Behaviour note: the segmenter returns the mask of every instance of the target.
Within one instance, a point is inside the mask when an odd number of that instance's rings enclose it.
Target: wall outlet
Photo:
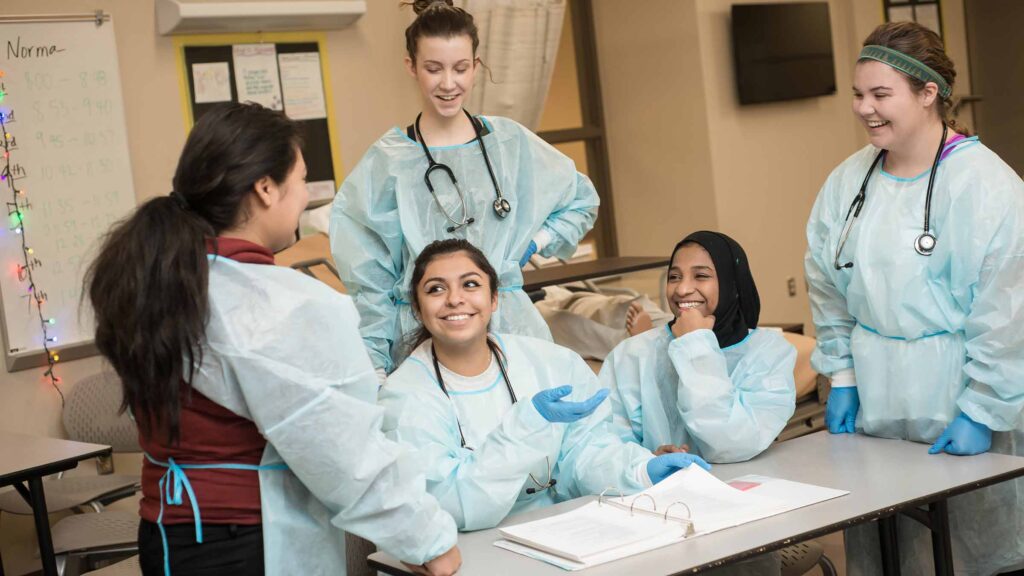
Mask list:
[[[787,286],[788,295],[791,297],[795,297],[797,294],[797,288],[796,281],[794,277],[788,277],[786,282]]]

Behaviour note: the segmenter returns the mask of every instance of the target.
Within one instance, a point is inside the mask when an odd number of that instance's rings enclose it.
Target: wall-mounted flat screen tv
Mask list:
[[[740,103],[749,104],[798,99],[836,93],[836,86],[828,6],[826,2],[803,3],[735,4],[731,7],[732,36],[736,78]]]

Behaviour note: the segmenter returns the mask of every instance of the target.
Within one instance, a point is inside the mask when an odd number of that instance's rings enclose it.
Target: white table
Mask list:
[[[741,526],[687,540],[670,546],[578,572],[587,576],[608,576],[625,574],[668,575],[697,572],[745,559],[861,523],[879,520],[884,575],[900,573],[895,535],[895,515],[902,512],[928,524],[932,530],[937,574],[953,574],[946,504],[948,497],[1024,475],[1024,458],[990,453],[967,457],[926,454],[929,445],[850,434],[832,435],[824,431],[774,445],[755,459],[743,463],[713,466],[712,473],[724,480],[754,473],[851,491],[845,496]],[[565,575],[559,568],[492,546],[500,537],[495,529],[460,534],[458,543],[463,559],[462,576]],[[502,524],[514,524],[570,510],[594,499],[589,496],[509,518]],[[368,557],[369,566],[388,574],[403,575],[412,574],[399,562],[380,551]]]
[[[12,485],[32,507],[44,576],[57,576],[56,564],[42,480],[44,476],[75,468],[80,461],[111,453],[111,447],[107,446],[46,437],[32,436],[0,431],[0,487]],[[0,562],[0,576],[3,576],[3,568]]]

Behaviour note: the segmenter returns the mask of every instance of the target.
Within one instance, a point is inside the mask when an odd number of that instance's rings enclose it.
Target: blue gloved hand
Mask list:
[[[855,433],[855,422],[859,407],[859,396],[856,387],[832,388],[827,401],[825,422],[830,432],[834,434],[843,433]]]
[[[699,456],[687,453],[677,452],[662,455],[651,459],[647,463],[647,472],[653,484],[656,484],[667,478],[673,473],[681,469],[687,468],[692,464],[696,464],[706,470],[710,470],[711,466]]]
[[[936,454],[944,451],[950,454],[959,455],[972,455],[986,452],[991,448],[992,432],[986,425],[978,423],[962,412],[949,424],[929,450],[929,454]]]
[[[526,250],[519,262],[520,268],[524,268],[529,261],[532,255],[534,255],[538,250],[537,244],[532,239],[529,245]]]
[[[572,392],[572,386],[564,385],[557,388],[543,390],[532,397],[533,404],[537,411],[548,422],[570,423],[586,417],[593,413],[597,408],[607,397],[610,391],[606,388],[601,389],[590,398],[582,402],[572,402],[559,400]]]

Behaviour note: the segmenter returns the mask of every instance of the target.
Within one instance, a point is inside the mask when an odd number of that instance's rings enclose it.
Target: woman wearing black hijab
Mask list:
[[[622,439],[640,443],[651,450],[673,451],[675,446],[686,446],[709,462],[729,463],[748,460],[767,448],[792,416],[795,406],[794,366],[797,352],[778,331],[756,328],[761,305],[745,252],[733,239],[719,232],[701,231],[689,235],[674,247],[668,272],[666,291],[674,320],[666,327],[647,331],[621,342],[606,359],[600,374],[602,383],[612,390],[614,425]]]

